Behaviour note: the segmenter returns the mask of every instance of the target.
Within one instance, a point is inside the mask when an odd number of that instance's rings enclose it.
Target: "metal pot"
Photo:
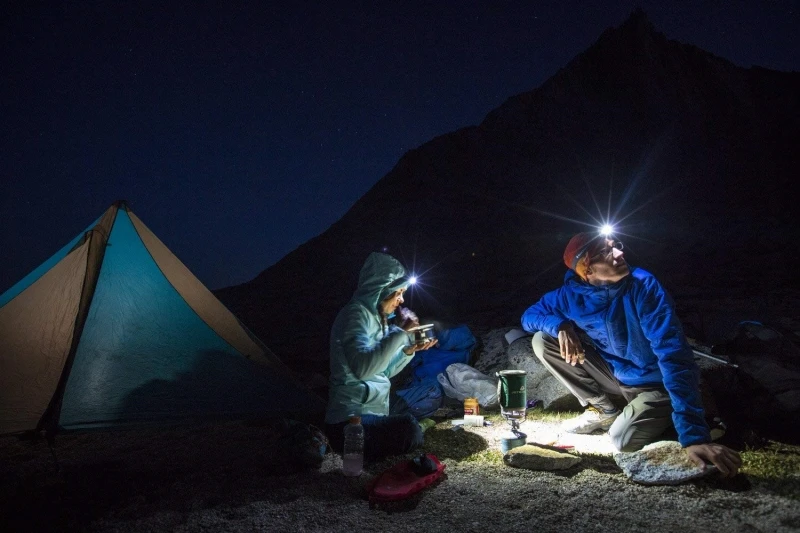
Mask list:
[[[415,343],[418,345],[422,345],[427,342],[435,339],[434,324],[427,324],[414,327],[409,331],[414,333],[415,337]]]

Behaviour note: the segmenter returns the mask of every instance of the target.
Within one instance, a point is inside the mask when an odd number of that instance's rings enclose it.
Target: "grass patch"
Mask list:
[[[462,429],[455,429],[450,419],[444,419],[432,415],[437,424],[426,432],[423,447],[425,452],[434,454],[441,459],[446,458],[451,460],[490,465],[503,465],[503,454],[498,450],[489,448],[487,441],[479,435]],[[558,422],[578,416],[578,412],[566,411],[560,412],[546,411],[540,407],[535,407],[527,410],[526,420],[539,420],[547,422]],[[485,419],[495,425],[507,424],[506,420],[500,413],[499,409],[482,409],[481,413]]]
[[[483,465],[499,466],[504,464],[503,459],[504,455],[500,451],[487,449],[472,454],[464,458],[464,462],[473,463]]]
[[[800,500],[800,446],[772,441],[760,448],[749,448],[741,453],[743,463],[740,471],[745,477],[736,477],[748,486],[752,484],[768,492],[795,500]],[[494,467],[504,465],[503,454],[498,450],[490,448],[487,441],[478,434],[463,430],[454,430],[450,419],[437,418],[437,424],[426,432],[423,448],[428,453],[433,453],[442,460],[468,463]],[[583,459],[582,468],[612,475],[622,472],[612,458],[604,454],[578,453]],[[558,423],[581,414],[573,411],[547,411],[538,406],[527,411],[526,419],[554,423]],[[495,425],[507,423],[498,410],[482,409],[481,414]]]
[[[550,411],[544,410],[541,406],[537,406],[526,411],[526,418],[532,420],[539,420],[545,422],[559,422],[579,416],[581,413],[577,411]]]
[[[771,491],[790,498],[800,500],[800,446],[784,444],[772,441],[768,445],[757,450],[748,449],[741,453],[743,463],[740,471],[745,474],[754,482],[758,482]]]
[[[553,411],[545,410],[540,406],[536,406],[526,410],[526,420],[537,420],[545,422],[559,422],[579,416],[581,413],[577,411]],[[504,423],[505,419],[500,413],[499,409],[488,409],[482,408],[481,413],[485,419],[495,423]]]
[[[447,458],[459,461],[465,460],[474,455],[489,451],[487,441],[479,435],[463,430],[453,430],[450,421],[440,423],[426,432],[423,447],[425,452],[432,453],[441,459]]]

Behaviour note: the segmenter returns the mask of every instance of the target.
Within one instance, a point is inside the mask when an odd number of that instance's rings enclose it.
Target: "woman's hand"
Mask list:
[[[431,339],[422,344],[413,344],[409,346],[404,347],[403,350],[404,354],[408,356],[412,356],[415,352],[420,351],[427,350],[435,345],[438,341],[438,339]]]
[[[417,316],[414,312],[407,308],[400,307],[397,312],[399,317],[401,321],[401,326],[400,326],[403,330],[408,331],[413,328],[419,326],[419,320]]]

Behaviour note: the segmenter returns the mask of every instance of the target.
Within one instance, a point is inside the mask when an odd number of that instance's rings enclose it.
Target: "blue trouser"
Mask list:
[[[420,446],[423,441],[423,435],[417,420],[410,414],[384,416],[364,414],[361,418],[361,422],[364,427],[365,439],[365,459],[370,460],[376,460],[387,456],[404,454]],[[348,421],[334,424],[326,424],[326,432],[332,449],[339,453],[343,450],[343,431]]]

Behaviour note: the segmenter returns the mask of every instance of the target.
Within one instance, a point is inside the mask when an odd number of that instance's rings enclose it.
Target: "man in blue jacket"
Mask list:
[[[734,476],[742,462],[738,453],[711,441],[710,431],[705,421],[699,388],[699,371],[674,310],[673,301],[653,275],[641,269],[631,269],[625,261],[621,243],[609,237],[580,233],[570,240],[564,252],[564,261],[569,270],[562,287],[545,295],[522,315],[522,327],[535,335],[532,342],[535,354],[552,374],[572,392],[586,409],[581,416],[565,422],[563,430],[574,433],[591,433],[597,430],[608,430],[615,448],[622,451],[635,451],[656,440],[671,425],[676,429],[679,441],[696,464],[703,467],[706,461],[713,463],[723,476]],[[622,411],[617,409],[607,394],[621,395],[628,403]]]
[[[416,315],[401,307],[409,282],[405,269],[395,258],[383,253],[371,253],[360,271],[358,287],[348,304],[337,315],[331,331],[330,348],[329,400],[325,419],[327,435],[334,450],[342,452],[343,430],[351,415],[360,415],[365,434],[365,456],[370,459],[405,453],[422,444],[422,431],[417,421],[411,414],[389,415],[390,378],[398,374],[413,358],[416,351],[428,349],[437,343],[435,339],[416,345],[414,335],[408,331],[419,324]],[[396,325],[390,321],[398,310],[403,311],[401,325]]]

